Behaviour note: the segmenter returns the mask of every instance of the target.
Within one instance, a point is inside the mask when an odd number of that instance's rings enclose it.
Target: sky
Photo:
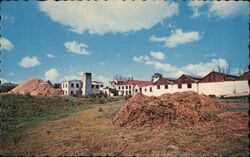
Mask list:
[[[38,2],[26,1],[5,1],[1,3],[1,49],[1,81],[19,83],[24,80],[38,77],[55,83],[73,79],[81,79],[83,72],[91,72],[94,80],[102,81],[107,85],[114,75],[131,76],[135,79],[150,80],[152,75],[157,72],[162,74],[166,77],[178,77],[184,74],[199,76],[204,76],[213,70],[218,70],[218,66],[226,71],[237,75],[247,70],[249,62],[248,46],[249,40],[248,24],[249,6],[248,2],[224,1],[162,1],[61,1],[57,2],[51,1]]]

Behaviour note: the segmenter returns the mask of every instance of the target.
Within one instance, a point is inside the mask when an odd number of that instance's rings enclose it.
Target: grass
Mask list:
[[[41,96],[37,97],[28,95],[18,95],[8,94],[6,95],[0,95],[1,105],[1,137],[4,138],[19,133],[28,128],[33,127],[44,121],[60,119],[69,115],[73,113],[85,110],[94,107],[98,104],[104,104],[108,102],[117,101],[120,99],[116,98],[99,98],[77,97],[79,98],[73,97],[57,97],[59,96],[49,97]]]
[[[248,97],[244,96],[245,97],[233,98],[215,98],[216,101],[222,103],[248,103]]]

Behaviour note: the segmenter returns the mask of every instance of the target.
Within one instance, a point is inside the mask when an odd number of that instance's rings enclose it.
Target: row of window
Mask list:
[[[187,88],[192,88],[192,84],[187,84]],[[182,88],[182,84],[178,84],[178,89],[181,89]],[[165,89],[168,89],[168,85],[165,85]],[[150,86],[149,91],[152,92],[152,87],[151,88]],[[157,86],[157,89],[160,89],[160,86]],[[144,90],[146,93],[147,89],[147,88],[145,88]]]
[[[92,85],[92,88],[99,88],[99,85]],[[100,87],[103,87],[103,85],[100,85]]]
[[[131,89],[131,86],[118,86],[118,89]]]
[[[67,84],[62,84],[62,88],[65,88],[63,87],[67,88]],[[74,83],[72,83],[70,84],[71,88],[74,88]],[[77,82],[76,87],[77,88],[79,88],[79,84]]]

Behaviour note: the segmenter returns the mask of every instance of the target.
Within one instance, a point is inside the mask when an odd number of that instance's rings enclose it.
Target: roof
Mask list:
[[[205,77],[211,74],[212,73],[217,73],[217,74],[229,77],[235,78],[239,78],[239,76],[228,74],[214,71],[211,72],[205,76]]]
[[[92,83],[99,83],[103,84],[103,82],[97,81],[92,81]]]
[[[243,73],[240,77],[241,80],[249,80],[250,78],[250,71],[246,71],[248,72]]]
[[[161,78],[154,83],[154,85],[161,85],[172,84],[176,79],[171,78],[167,78],[163,77],[165,78]]]
[[[203,77],[190,75],[184,74],[182,75],[177,79],[176,79],[174,83],[177,83],[180,78],[185,77],[189,78],[189,79],[195,83],[199,82],[202,78]],[[181,83],[180,81],[179,83]]]
[[[74,80],[70,80],[61,82],[62,83],[68,82],[77,81],[81,82],[81,80],[73,79]]]
[[[124,85],[140,85],[138,86],[145,85],[143,86],[151,85],[154,83],[150,81],[133,80],[129,80],[127,81],[126,81]]]

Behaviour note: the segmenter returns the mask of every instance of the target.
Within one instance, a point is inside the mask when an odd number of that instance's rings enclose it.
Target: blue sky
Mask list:
[[[2,29],[1,34],[1,67],[2,71],[0,77],[3,82],[18,82],[35,77],[51,80],[53,82],[60,82],[71,79],[80,79],[82,72],[92,72],[95,80],[107,82],[115,75],[132,76],[136,79],[142,79],[149,80],[153,73],[159,72],[168,77],[178,77],[183,73],[203,76],[219,66],[225,69],[229,69],[230,73],[238,74],[239,70],[245,71],[249,63],[248,56],[248,20],[249,9],[248,2],[189,2],[181,1],[173,2],[169,1],[127,2],[94,2],[52,2],[48,1],[44,2],[8,2],[1,2],[1,13],[2,17],[1,24]]]

